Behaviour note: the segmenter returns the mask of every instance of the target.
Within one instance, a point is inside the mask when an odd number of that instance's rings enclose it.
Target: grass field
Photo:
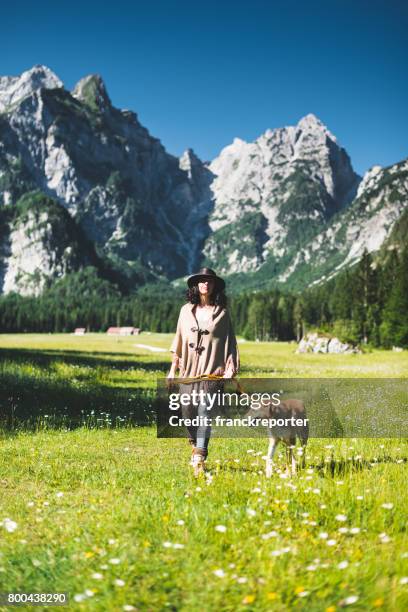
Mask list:
[[[135,347],[137,343],[168,349],[172,335],[156,334],[117,339],[95,334],[77,338],[70,335],[0,335],[1,378],[3,410],[12,402],[13,424],[0,433],[0,591],[69,592],[69,610],[226,610],[299,610],[332,612],[342,610],[408,610],[408,549],[406,500],[408,447],[405,440],[372,439],[309,440],[307,469],[291,479],[285,476],[283,453],[277,453],[277,471],[270,480],[263,475],[266,441],[257,439],[211,440],[207,479],[194,480],[188,465],[190,450],[186,441],[157,439],[154,426],[138,427],[122,416],[126,400],[134,412],[148,408],[157,378],[164,375],[169,365],[169,354]],[[242,376],[279,377],[407,377],[408,353],[376,351],[361,355],[295,355],[293,344],[240,342]],[[78,428],[49,428],[54,412],[78,410]],[[120,403],[122,417],[117,421],[109,407]],[[87,418],[92,411],[104,417],[98,421]],[[24,428],[25,420],[34,431]]]

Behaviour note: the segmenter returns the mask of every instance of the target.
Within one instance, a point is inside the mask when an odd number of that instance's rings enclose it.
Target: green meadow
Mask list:
[[[190,447],[185,439],[157,439],[152,406],[157,378],[165,375],[171,361],[168,351],[151,351],[136,344],[168,349],[173,335],[143,333],[137,337],[113,338],[100,333],[78,337],[66,334],[0,335],[0,592],[68,592],[69,610],[150,611],[173,610],[272,611],[297,610],[331,612],[342,609],[402,611],[408,609],[407,469],[408,449],[406,439],[310,439],[307,448],[307,466],[293,477],[286,475],[284,449],[277,451],[273,478],[265,479],[263,457],[267,447],[267,439],[212,439],[210,445],[207,475],[195,480],[189,467]],[[408,377],[408,352],[373,350],[360,355],[296,355],[294,343],[240,342],[241,377],[353,378]]]

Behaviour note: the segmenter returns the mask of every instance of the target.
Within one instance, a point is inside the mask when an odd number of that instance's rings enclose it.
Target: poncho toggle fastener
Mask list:
[[[208,334],[209,334],[209,331],[204,329],[196,328],[198,327],[195,327],[191,328],[191,331],[196,332],[198,332],[198,342],[196,347],[193,343],[189,343],[190,348],[194,348],[196,352],[200,355],[205,349],[205,347],[201,346],[200,345],[201,340],[203,335]]]

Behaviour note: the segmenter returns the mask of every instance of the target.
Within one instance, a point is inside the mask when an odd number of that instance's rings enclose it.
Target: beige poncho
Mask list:
[[[218,306],[214,306],[214,311],[207,326],[201,330],[195,315],[195,304],[188,303],[181,307],[178,321],[176,334],[170,348],[171,352],[175,353],[179,358],[180,377],[187,377],[205,374],[217,374],[222,375],[231,364],[235,373],[239,371],[239,352],[228,309]]]

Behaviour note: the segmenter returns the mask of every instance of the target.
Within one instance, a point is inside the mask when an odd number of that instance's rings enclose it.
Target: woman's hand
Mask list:
[[[172,359],[172,363],[169,371],[166,378],[166,385],[168,389],[170,387],[172,383],[172,379],[174,379],[176,374],[177,369],[179,369],[179,364],[180,360],[177,354],[175,353],[174,352]]]
[[[173,379],[175,378],[176,370],[176,368],[172,365],[167,375],[166,380],[166,388],[169,389],[170,389],[173,383]]]
[[[235,368],[232,366],[234,365],[229,365],[226,370],[223,376],[223,378],[225,378],[229,379],[234,377],[236,373]]]

